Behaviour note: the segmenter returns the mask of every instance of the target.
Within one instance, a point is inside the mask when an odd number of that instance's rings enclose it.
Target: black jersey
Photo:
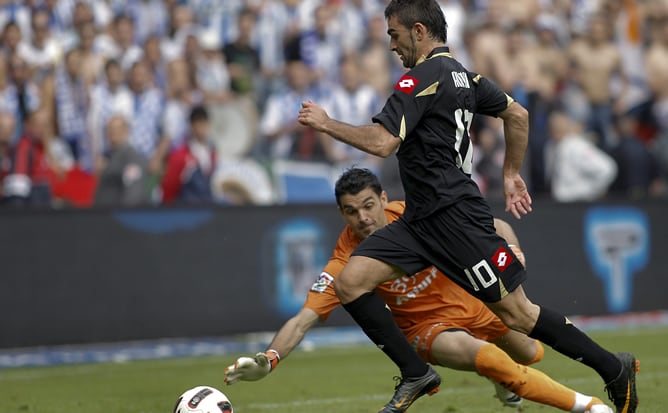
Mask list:
[[[427,58],[407,73],[396,83],[394,91],[379,114],[374,117],[373,121],[382,124],[389,132],[401,138],[402,142],[397,152],[400,174],[406,197],[405,219],[410,220],[422,218],[441,208],[446,207],[462,199],[482,196],[475,182],[471,179],[473,150],[469,135],[469,130],[474,112],[494,116],[506,109],[514,101],[492,82],[475,73],[470,72],[451,56],[447,47],[434,48]]]

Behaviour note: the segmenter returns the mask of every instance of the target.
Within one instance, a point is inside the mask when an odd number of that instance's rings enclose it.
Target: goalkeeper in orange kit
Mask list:
[[[543,349],[541,344],[521,333],[509,329],[483,304],[433,267],[412,276],[403,275],[378,287],[377,291],[385,301],[398,325],[423,359],[429,363],[459,370],[475,371],[495,382],[497,396],[504,405],[518,407],[524,398],[567,411],[585,413],[613,413],[599,398],[581,394],[556,382],[541,372],[526,366],[542,359]],[[225,370],[225,382],[230,385],[240,380],[247,381],[259,380],[270,372],[301,342],[307,331],[319,321],[324,321],[340,303],[333,289],[333,283],[357,245],[376,230],[399,218],[405,209],[404,202],[389,202],[376,176],[366,169],[352,168],[345,172],[336,183],[336,197],[339,209],[347,225],[340,235],[332,257],[314,283],[300,312],[284,324],[274,337],[267,350],[252,357],[241,357]],[[506,222],[496,219],[495,224],[497,232],[508,241],[516,256],[524,263],[524,258],[513,230]]]

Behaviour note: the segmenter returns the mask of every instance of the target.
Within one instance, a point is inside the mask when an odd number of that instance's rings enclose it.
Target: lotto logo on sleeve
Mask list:
[[[395,89],[403,92],[407,94],[411,94],[413,90],[414,90],[418,83],[417,79],[413,77],[408,75],[403,75],[400,79],[395,85]]]
[[[507,250],[505,247],[500,247],[492,257],[492,261],[501,273],[513,262],[513,258],[511,254]]]

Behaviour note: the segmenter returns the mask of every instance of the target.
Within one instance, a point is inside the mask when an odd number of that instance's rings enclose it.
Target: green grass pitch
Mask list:
[[[233,362],[237,355],[159,360],[112,364],[94,364],[0,370],[0,412],[5,413],[147,413],[170,412],[177,397],[186,389],[199,385],[210,385],[220,388],[231,399],[236,413],[335,413],[374,412],[391,397],[394,383],[391,378],[398,373],[392,363],[378,350],[369,346],[320,348],[314,351],[297,351],[284,360],[274,373],[263,380],[255,383],[242,382],[231,386],[223,385],[223,369]],[[636,379],[641,402],[638,413],[668,413],[668,328],[643,328],[639,329],[591,333],[593,338],[612,351],[632,351],[641,359],[641,370]],[[442,391],[435,396],[420,398],[409,411],[413,413],[474,413],[491,412],[512,413],[512,409],[502,407],[494,397],[492,385],[475,374],[438,368],[443,378]],[[564,384],[584,393],[607,399],[600,379],[592,370],[547,349],[545,359],[536,366]],[[526,401],[524,411],[531,413],[556,412],[560,410]]]

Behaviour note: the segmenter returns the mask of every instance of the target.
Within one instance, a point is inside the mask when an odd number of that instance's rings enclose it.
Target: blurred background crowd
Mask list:
[[[404,69],[388,47],[383,0],[0,0],[0,205],[68,207],[152,205],[189,202],[211,202],[236,205],[332,200],[331,183],[345,167],[365,166],[379,173],[392,199],[403,197],[394,157],[380,160],[297,125],[296,117],[301,101],[310,99],[321,103],[332,117],[353,124],[365,124],[379,111]],[[668,0],[440,0],[448,25],[448,44],[455,57],[469,69],[493,80],[530,111],[530,139],[524,174],[534,198],[551,197],[559,201],[588,201],[611,195],[629,198],[665,197],[668,168]],[[475,145],[474,176],[484,194],[493,199],[502,197],[503,127],[498,119],[478,115],[469,131]]]

